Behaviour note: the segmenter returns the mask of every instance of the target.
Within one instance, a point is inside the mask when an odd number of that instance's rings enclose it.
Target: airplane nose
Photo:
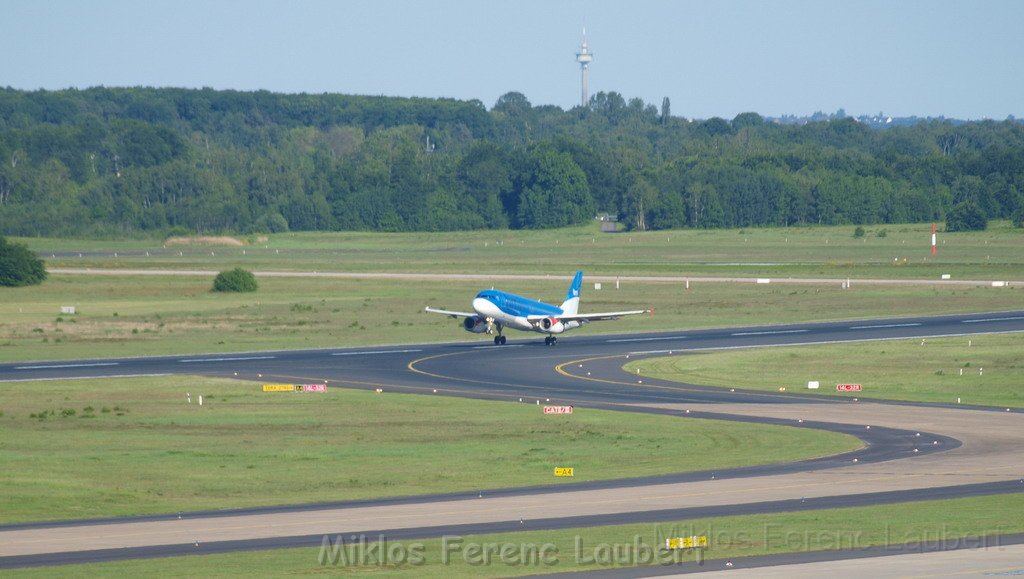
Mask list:
[[[478,297],[473,300],[472,306],[475,311],[482,316],[487,317],[495,317],[500,311],[496,305],[487,299]]]

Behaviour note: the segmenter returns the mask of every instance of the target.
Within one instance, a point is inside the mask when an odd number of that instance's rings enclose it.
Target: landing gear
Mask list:
[[[500,323],[494,323],[493,318],[488,318],[488,328],[487,333],[492,334],[496,328],[497,334],[494,338],[494,343],[496,346],[505,344],[507,340],[501,333],[503,328]]]
[[[554,336],[549,336],[545,337],[545,345],[548,346],[554,345],[557,341],[557,338]]]

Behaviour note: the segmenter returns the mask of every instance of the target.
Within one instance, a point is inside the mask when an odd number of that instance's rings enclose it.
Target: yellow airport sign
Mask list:
[[[686,537],[666,538],[666,549],[683,549],[706,548],[708,545],[707,536],[692,536]]]
[[[263,392],[292,392],[296,389],[294,384],[264,384],[262,387]]]
[[[574,469],[570,467],[558,467],[554,469],[554,476],[559,477],[574,477]]]

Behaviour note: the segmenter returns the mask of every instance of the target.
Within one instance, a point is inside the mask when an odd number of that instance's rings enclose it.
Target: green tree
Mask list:
[[[648,218],[657,201],[658,191],[650,184],[646,178],[640,175],[635,175],[633,181],[624,194],[620,207],[627,217],[630,228],[639,231],[644,231],[648,229]]]
[[[235,269],[220,272],[216,277],[213,284],[213,291],[220,292],[254,292],[258,289],[258,285],[255,276],[250,272],[241,268],[233,268]]]
[[[586,175],[568,154],[547,149],[536,152],[536,159],[528,184],[522,191],[518,211],[518,225],[524,228],[550,228],[581,223],[594,215],[593,201],[587,183]]]
[[[0,286],[15,287],[40,284],[46,279],[47,275],[43,261],[40,259],[23,244],[10,242],[4,237],[0,235]]]
[[[1024,123],[923,120],[896,122],[883,128],[837,114],[818,113],[810,119],[766,119],[753,112],[687,124],[672,117],[667,97],[660,108],[614,92],[599,92],[584,107],[533,106],[523,93],[507,92],[488,110],[480,101],[327,94],[288,95],[265,92],[102,87],[83,90],[34,91],[0,88],[0,230],[8,235],[119,235],[181,227],[198,232],[287,230],[366,229],[396,231],[490,227],[550,227],[587,220],[595,209],[638,217],[636,174],[643,175],[657,191],[655,201],[643,204],[641,227],[726,227],[820,223],[929,222],[943,218],[962,202],[975,203],[987,218],[1019,218],[1024,208]],[[544,158],[550,151],[568,155],[586,178],[572,177],[571,165]]]
[[[1018,228],[1024,228],[1024,206],[1020,206],[1012,215],[1011,220],[1014,226]]]
[[[733,120],[731,124],[734,129],[738,129],[746,127],[751,127],[756,128],[764,125],[764,119],[758,114],[753,112],[739,113]]]
[[[456,175],[466,192],[466,196],[473,201],[472,207],[481,217],[486,228],[503,228],[508,226],[508,219],[503,210],[503,200],[512,192],[511,165],[501,148],[491,142],[484,141],[472,146],[456,168]]]
[[[962,231],[978,231],[986,229],[987,225],[987,217],[979,205],[973,201],[964,201],[954,206],[949,212],[946,218],[946,230],[951,232]]]

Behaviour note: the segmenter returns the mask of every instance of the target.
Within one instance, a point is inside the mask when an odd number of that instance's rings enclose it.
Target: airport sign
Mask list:
[[[293,392],[296,388],[294,384],[264,384],[262,387],[263,392]]]
[[[708,544],[708,540],[706,536],[690,536],[688,537],[684,537],[666,538],[666,549],[682,549],[707,548]]]
[[[543,411],[544,415],[553,414],[573,414],[573,406],[544,406]]]

